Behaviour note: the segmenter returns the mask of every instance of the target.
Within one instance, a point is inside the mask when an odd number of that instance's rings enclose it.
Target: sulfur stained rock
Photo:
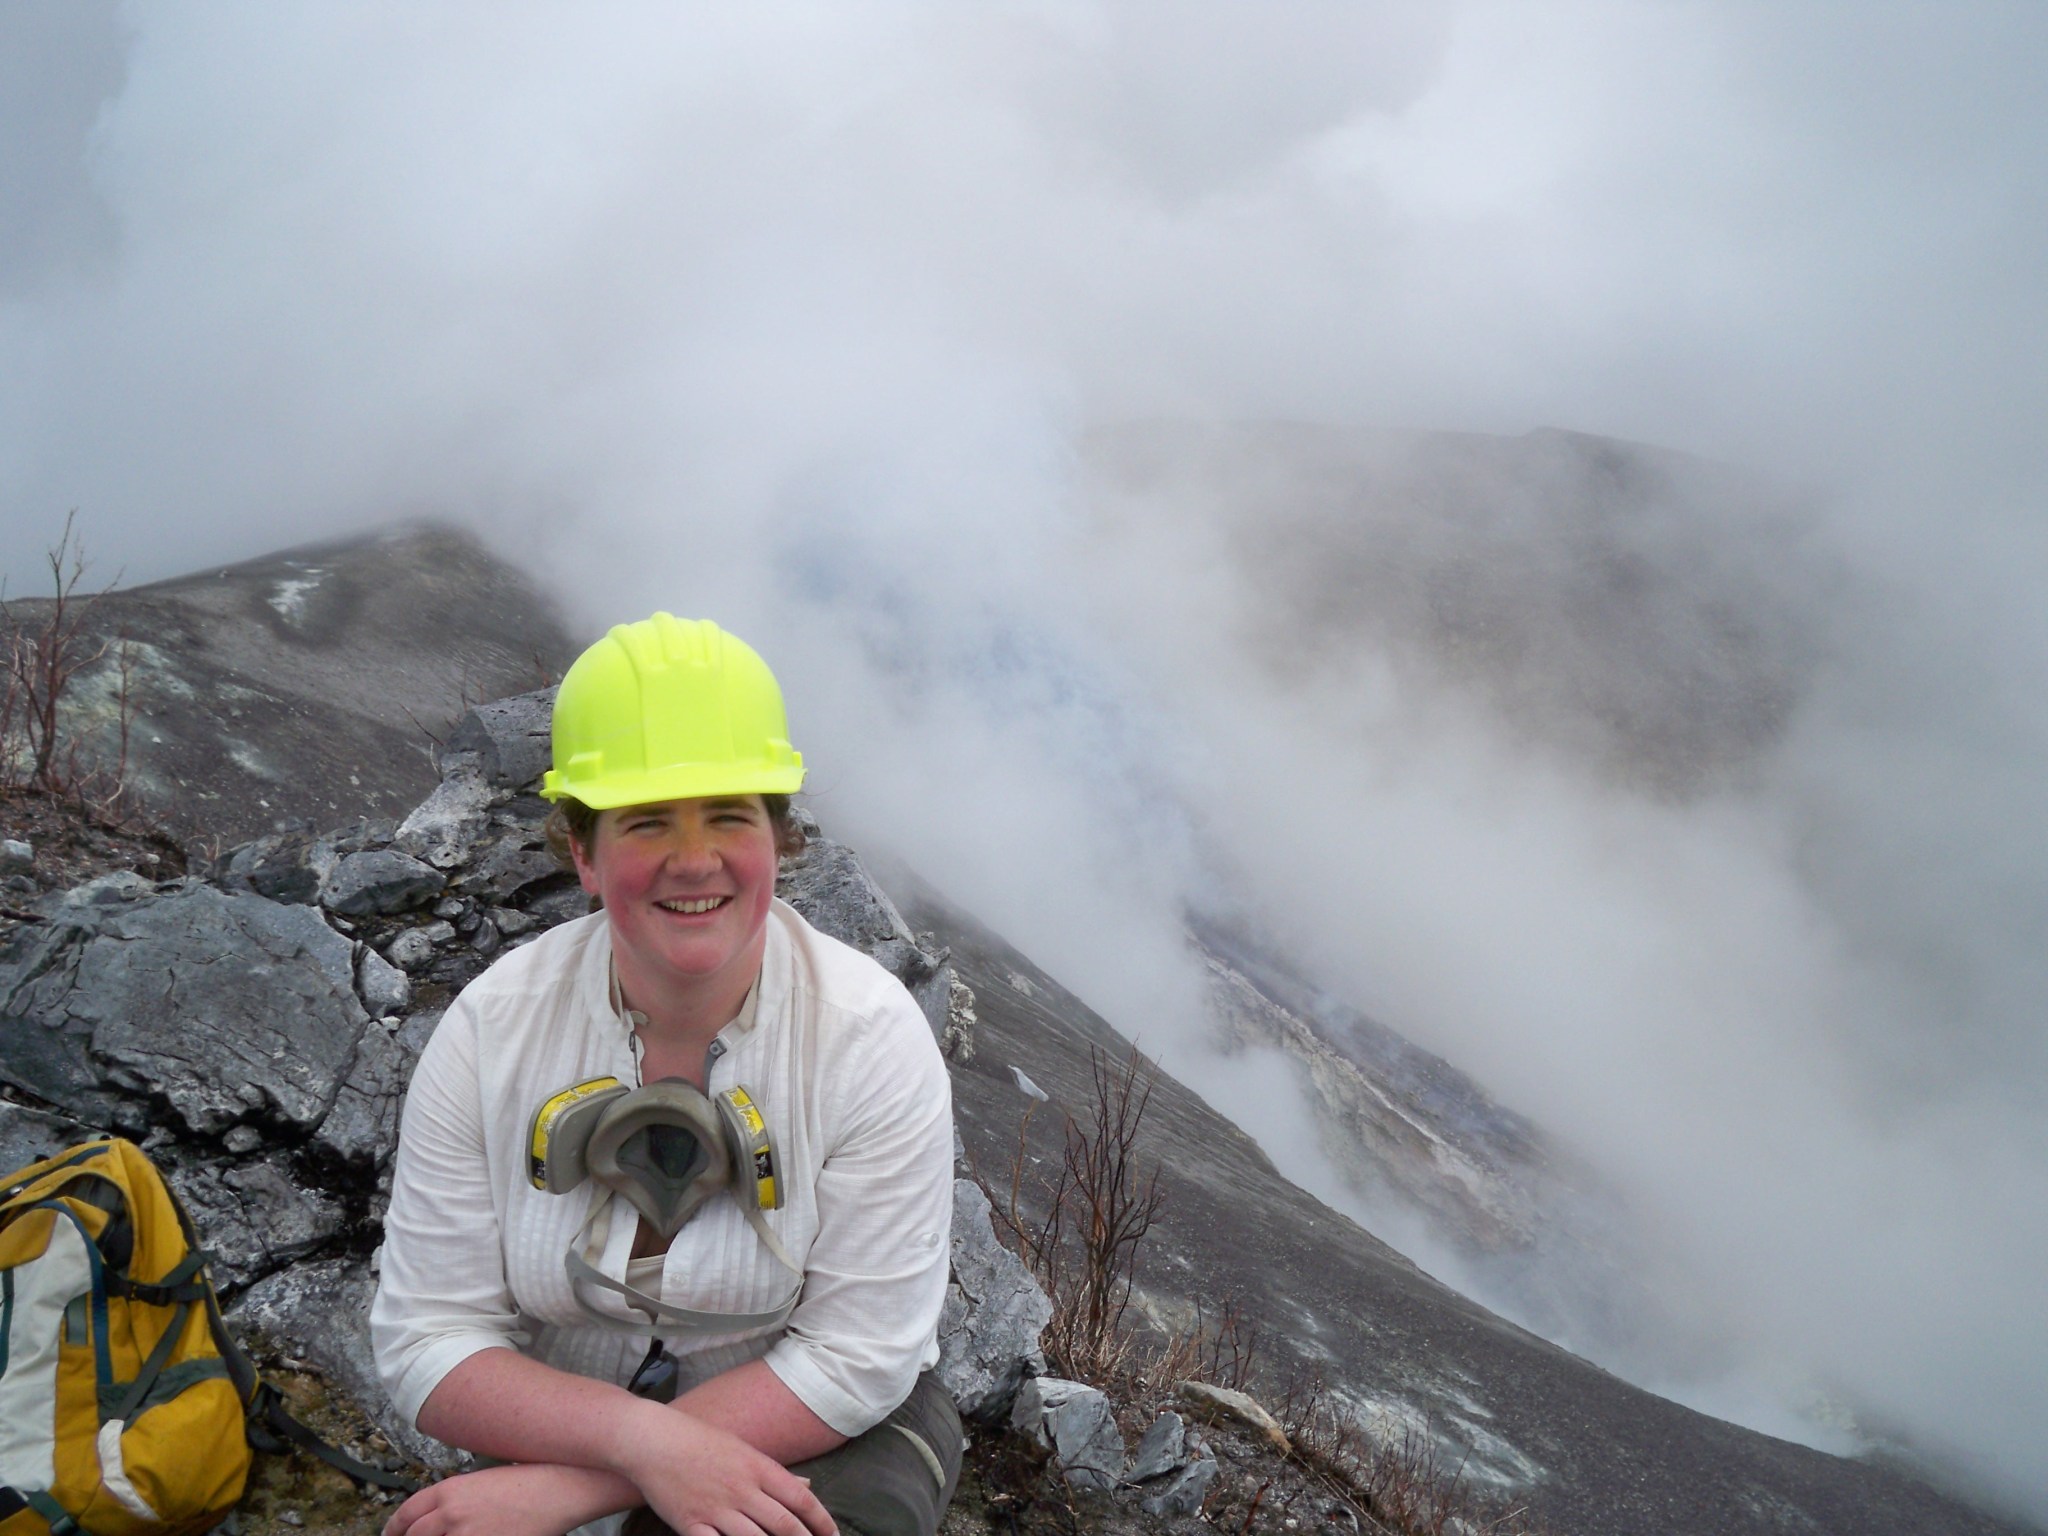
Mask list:
[[[1279,1422],[1249,1394],[1200,1381],[1182,1381],[1176,1390],[1184,1401],[1214,1417],[1233,1419],[1259,1431],[1284,1455],[1292,1452],[1291,1442]]]

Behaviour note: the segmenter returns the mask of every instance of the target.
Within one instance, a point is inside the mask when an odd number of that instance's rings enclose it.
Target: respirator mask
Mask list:
[[[609,1075],[575,1084],[549,1097],[536,1111],[529,1130],[530,1181],[536,1189],[564,1195],[590,1181],[603,1189],[564,1259],[573,1295],[591,1320],[611,1329],[638,1334],[693,1332],[735,1333],[779,1325],[788,1317],[801,1285],[801,1273],[761,1214],[783,1205],[775,1150],[761,1111],[742,1085],[707,1095],[682,1078],[665,1078],[632,1090]],[[707,1199],[730,1190],[758,1238],[797,1281],[780,1307],[761,1313],[713,1313],[675,1307],[598,1271],[589,1252],[593,1233],[616,1197],[631,1205],[667,1246]],[[593,1306],[583,1293],[584,1285],[610,1290],[650,1318],[646,1324],[627,1322]]]

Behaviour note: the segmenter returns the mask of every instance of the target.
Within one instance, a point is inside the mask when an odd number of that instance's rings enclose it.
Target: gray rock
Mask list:
[[[437,1009],[416,1013],[405,1020],[395,1037],[396,1042],[408,1062],[416,1062],[446,1011]]]
[[[804,852],[783,862],[778,879],[778,893],[820,930],[871,955],[890,943],[900,947],[891,954],[917,949],[916,938],[892,902],[867,873],[850,847],[813,833]]]
[[[124,1125],[122,1099],[166,1103],[173,1126],[208,1136],[219,1135],[256,1112],[297,1132],[312,1132],[325,1118],[354,1062],[369,1020],[355,997],[352,946],[309,908],[193,885],[131,904],[70,907],[0,965],[0,1077],[91,1123]]]
[[[315,1146],[343,1163],[384,1166],[396,1147],[402,1096],[410,1074],[411,1059],[384,1028],[371,1027],[361,1032],[355,1056],[329,1110],[312,1139]]]
[[[33,876],[25,874],[13,874],[0,879],[0,888],[17,895],[33,897],[40,893],[41,888]]]
[[[383,1392],[374,1367],[367,1317],[376,1284],[361,1260],[331,1259],[309,1262],[274,1274],[251,1287],[227,1312],[228,1324],[244,1339],[305,1360],[338,1391],[353,1399],[401,1452],[438,1471],[453,1472],[461,1467],[460,1453],[421,1434],[400,1416]]]
[[[15,839],[0,840],[0,875],[17,875],[26,873],[34,867],[34,849],[28,842]]]
[[[226,888],[251,891],[277,901],[292,904],[314,904],[339,858],[332,843],[294,834],[274,834],[241,846],[228,855],[218,877]]]
[[[504,938],[514,938],[541,927],[540,920],[529,914],[514,908],[500,906],[491,908],[487,918]]]
[[[341,1207],[322,1192],[304,1188],[292,1177],[286,1157],[280,1152],[262,1160],[223,1166],[203,1163],[166,1170],[167,1179],[191,1213],[202,1244],[217,1255],[213,1278],[227,1290],[240,1288],[315,1250],[340,1231],[344,1219]]]
[[[358,957],[356,967],[356,989],[367,1011],[373,1018],[403,1012],[411,1002],[411,984],[404,969],[393,965],[365,944]]]
[[[73,888],[57,893],[38,904],[38,910],[46,915],[83,908],[115,906],[144,899],[154,894],[156,889],[153,883],[130,870],[116,870]]]
[[[434,947],[433,939],[421,929],[407,929],[391,941],[386,950],[386,957],[391,964],[407,972],[419,969],[432,959]]]
[[[1158,1416],[1142,1438],[1133,1456],[1126,1480],[1133,1483],[1143,1483],[1170,1473],[1188,1462],[1185,1425],[1179,1414],[1168,1410]]]
[[[449,741],[451,752],[473,753],[486,779],[495,786],[517,789],[536,783],[551,764],[551,719],[556,690],[552,687],[472,707],[457,725]]]
[[[1007,1413],[1021,1383],[1044,1369],[1038,1340],[1052,1313],[1051,1303],[1023,1262],[995,1239],[987,1197],[972,1180],[955,1180],[951,1248],[952,1271],[941,1313],[938,1374],[964,1417],[997,1422]]]
[[[66,1149],[99,1133],[95,1128],[66,1117],[0,1100],[0,1178]]]
[[[469,871],[462,878],[462,890],[499,906],[533,885],[563,874],[562,868],[546,849],[544,838],[536,827],[512,832],[480,848]]]
[[[443,873],[408,855],[394,850],[374,850],[348,854],[335,865],[320,896],[323,906],[350,916],[399,913],[439,894],[447,882]]]
[[[804,853],[782,863],[776,891],[818,929],[870,955],[910,990],[938,1038],[945,1035],[952,998],[952,973],[945,951],[930,951],[921,944],[891,900],[872,879],[851,849],[811,831]]]
[[[975,1031],[978,1020],[975,994],[949,963],[941,973],[947,978],[948,1004],[945,1023],[940,1035],[942,1052],[948,1060],[964,1063],[972,1060],[976,1049]]]
[[[1146,1485],[1139,1506],[1146,1513],[1155,1517],[1193,1515],[1199,1510],[1218,1471],[1217,1459],[1205,1449],[1200,1456],[1177,1470]]]
[[[434,946],[443,946],[453,943],[458,936],[458,931],[453,924],[444,920],[437,920],[422,926],[418,931]]]
[[[1034,1377],[1019,1389],[1010,1418],[1011,1427],[1050,1453],[1069,1485],[1081,1491],[1109,1491],[1122,1479],[1126,1450],[1108,1398],[1098,1389],[1061,1378]]]
[[[488,815],[496,793],[479,773],[456,771],[444,777],[427,798],[404,819],[393,838],[397,848],[444,872],[463,864],[488,826]]]
[[[591,911],[589,895],[577,884],[571,881],[526,902],[526,910],[550,927],[587,915]]]

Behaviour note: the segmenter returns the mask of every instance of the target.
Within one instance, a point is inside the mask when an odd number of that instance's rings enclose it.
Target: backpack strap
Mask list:
[[[48,1526],[50,1536],[94,1536],[84,1527],[46,1492],[39,1490],[17,1490],[20,1497],[43,1518]]]
[[[158,1289],[181,1296],[186,1289],[197,1289],[191,1300],[205,1307],[210,1330],[227,1374],[246,1407],[245,1430],[251,1448],[269,1453],[285,1453],[296,1447],[305,1450],[361,1484],[371,1484],[408,1495],[419,1491],[418,1483],[357,1460],[334,1447],[288,1412],[276,1387],[262,1381],[252,1361],[226,1326],[215,1290],[202,1271],[215,1256],[198,1246],[196,1230],[182,1200],[166,1181],[164,1187],[190,1249],[187,1258],[153,1287],[136,1286],[137,1292]]]
[[[417,1483],[360,1461],[335,1448],[289,1413],[278,1390],[266,1382],[259,1386],[248,1417],[248,1436],[252,1447],[267,1452],[283,1452],[297,1446],[361,1484],[367,1483],[408,1495],[420,1491]]]
[[[201,1272],[218,1257],[210,1251],[193,1247],[178,1265],[156,1282],[140,1282],[123,1275],[108,1276],[107,1287],[111,1294],[153,1305],[165,1306],[201,1300],[212,1288]]]
[[[125,1384],[125,1388],[118,1402],[109,1407],[103,1398],[101,1406],[104,1421],[118,1421],[125,1424],[139,1411],[183,1335],[193,1304],[188,1301],[181,1303],[133,1380]]]

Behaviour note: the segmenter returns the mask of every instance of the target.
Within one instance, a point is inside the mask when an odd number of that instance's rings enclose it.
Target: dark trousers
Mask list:
[[[962,1429],[955,1405],[933,1372],[921,1374],[907,1399],[878,1424],[834,1450],[789,1468],[810,1481],[812,1491],[833,1517],[842,1536],[933,1536],[957,1487],[962,1459]],[[644,1507],[626,1519],[624,1536],[674,1536],[669,1527]]]

